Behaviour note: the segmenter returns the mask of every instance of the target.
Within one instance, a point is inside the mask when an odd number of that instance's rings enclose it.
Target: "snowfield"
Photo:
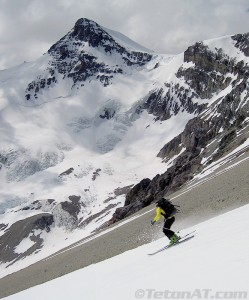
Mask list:
[[[134,299],[246,299],[249,295],[248,279],[249,275],[249,243],[248,239],[249,233],[249,204],[237,209],[184,230],[179,234],[183,234],[196,230],[195,237],[183,243],[152,256],[146,255],[159,249],[167,243],[167,238],[162,238],[153,242],[96,264],[74,272],[46,283],[5,298],[13,300],[54,299],[72,299],[76,300],[87,299],[129,300]]]

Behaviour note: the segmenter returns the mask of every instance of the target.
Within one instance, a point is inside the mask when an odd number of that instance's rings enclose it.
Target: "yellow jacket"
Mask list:
[[[156,222],[160,220],[161,217],[164,217],[165,219],[166,214],[164,210],[162,208],[158,207],[156,209],[156,215],[154,219],[152,220]],[[169,216],[170,219],[172,216]]]

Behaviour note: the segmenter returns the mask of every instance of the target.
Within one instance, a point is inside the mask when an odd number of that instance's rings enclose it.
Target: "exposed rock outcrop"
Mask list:
[[[146,109],[149,113],[154,115],[157,117],[156,120],[167,120],[172,116],[176,115],[181,111],[185,111],[191,114],[194,113],[199,114],[206,106],[205,104],[201,104],[195,103],[191,100],[197,95],[194,92],[181,86],[178,84],[175,85],[170,83],[166,83],[166,88],[162,88],[158,90],[153,91],[148,97],[148,98],[141,108]]]
[[[188,48],[184,53],[184,62],[193,64],[193,66],[188,68],[183,67],[179,69],[176,75],[179,78],[183,77],[185,81],[190,87],[198,98],[208,99],[216,92],[223,90],[231,83],[232,79],[231,74],[229,77],[229,74],[237,73],[241,68],[237,68],[234,59],[228,57],[223,53],[222,49],[217,49],[217,52],[212,52],[207,46],[202,43],[198,43]]]
[[[242,51],[245,55],[246,56],[248,57],[249,55],[249,33],[244,33],[246,34],[239,34],[232,36],[232,38],[235,42],[236,40],[235,47],[236,47]]]
[[[43,240],[41,236],[42,231],[46,231],[49,232],[54,220],[52,215],[48,213],[41,213],[25,219],[16,222],[8,228],[5,232],[0,238],[0,257],[2,262],[14,262],[37,251],[41,248],[43,244]],[[19,244],[25,239],[29,240],[29,244],[33,244],[28,248],[19,253],[16,249]]]

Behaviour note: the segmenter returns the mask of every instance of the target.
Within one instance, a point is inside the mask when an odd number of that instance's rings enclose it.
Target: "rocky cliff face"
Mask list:
[[[177,114],[181,110],[186,109],[190,114],[194,112],[197,116],[188,122],[183,132],[164,146],[158,154],[164,163],[175,157],[173,165],[163,174],[157,175],[151,180],[147,178],[143,180],[131,189],[127,195],[124,208],[118,208],[110,221],[112,223],[130,215],[154,201],[175,191],[191,179],[207,165],[222,157],[243,143],[249,137],[249,67],[248,62],[231,57],[224,53],[222,48],[216,48],[213,52],[208,46],[198,42],[184,51],[184,62],[190,65],[190,67],[181,66],[175,75],[184,81],[185,87],[177,85],[168,87],[168,92],[162,98],[163,88],[151,94],[143,107],[162,120],[170,118],[172,114]],[[237,42],[233,45],[247,56],[249,55],[249,34],[231,36],[230,38]],[[198,99],[211,99],[220,94],[210,105],[199,102],[193,103]],[[172,106],[173,102],[172,93],[177,94],[182,106]],[[222,94],[222,90],[227,92]]]
[[[157,117],[156,120],[161,120],[161,121],[169,119],[171,116],[176,115],[180,112],[185,111],[190,114],[197,113],[197,114],[201,112],[205,106],[205,104],[201,104],[195,103],[191,100],[197,95],[193,91],[185,88],[178,83],[176,84],[166,83],[167,91],[163,88],[158,89],[152,92],[148,97],[142,108],[146,110],[151,114],[155,115]]]

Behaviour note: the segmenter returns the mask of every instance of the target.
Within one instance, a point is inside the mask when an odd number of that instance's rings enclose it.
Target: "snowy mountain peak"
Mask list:
[[[119,48],[119,47],[129,49],[133,51],[144,52],[152,53],[152,51],[140,45],[123,34],[119,32],[101,26],[94,21],[90,20],[86,18],[81,18],[76,22],[74,27],[72,30],[72,35],[75,39],[89,43],[89,46],[93,47],[104,46],[106,52],[111,52],[112,48]],[[119,50],[122,52],[120,48]]]
[[[49,51],[51,54],[58,47],[64,47],[69,44],[72,44],[72,47],[86,47],[89,52],[89,48],[98,48],[99,51],[104,50],[104,53],[112,54],[114,52],[125,57],[126,55],[128,59],[139,55],[135,52],[151,52],[151,51],[138,44],[119,32],[113,31],[109,29],[105,28],[101,26],[95,22],[85,18],[80,18],[75,24],[72,30],[64,37],[60,41],[53,45]],[[138,59],[141,61],[141,57]],[[149,60],[147,59],[145,62]]]
[[[26,100],[34,100],[36,103],[41,94],[44,94],[44,90],[62,86],[65,91],[65,86],[70,87],[65,94],[70,94],[72,89],[81,87],[93,80],[99,82],[105,87],[111,84],[117,75],[130,73],[142,67],[152,60],[153,54],[140,51],[145,49],[121,34],[107,29],[106,30],[95,22],[82,18],[77,21],[73,29],[66,35],[52,46],[48,51],[48,61],[44,64],[44,68],[37,67],[43,70],[33,81],[29,83],[25,94]],[[62,95],[58,93],[58,98]]]
[[[74,27],[76,31],[76,28],[90,27],[95,28],[100,28],[100,27],[95,21],[85,18],[81,18],[77,20]]]

